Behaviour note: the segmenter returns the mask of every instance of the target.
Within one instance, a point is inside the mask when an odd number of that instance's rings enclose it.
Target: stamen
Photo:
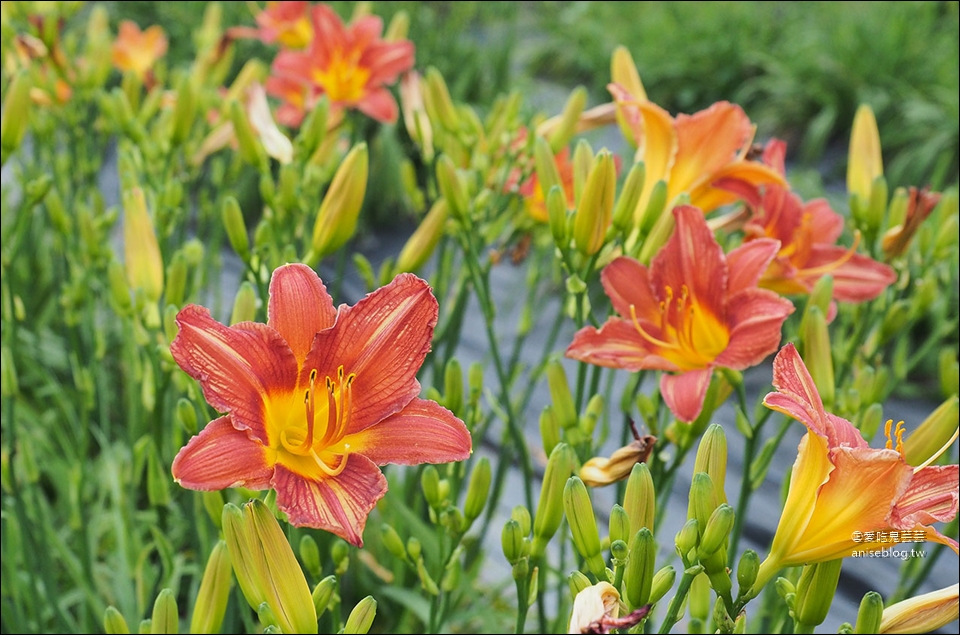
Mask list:
[[[300,450],[305,453],[308,449],[312,447],[314,438],[315,403],[314,396],[317,373],[317,369],[312,369],[310,373],[310,385],[305,394],[306,414],[306,434],[300,446]]]
[[[854,236],[854,241],[852,245],[843,255],[833,262],[816,267],[801,269],[798,271],[803,275],[817,275],[829,273],[840,267],[852,258],[856,251],[861,239],[861,235],[858,230]]]
[[[634,326],[642,337],[654,345],[670,349],[677,349],[681,348],[677,344],[665,342],[650,335],[642,328],[636,315],[635,305],[631,304],[630,309],[631,316]]]
[[[905,431],[905,426],[904,421],[898,421],[895,431],[896,441],[896,450],[899,454],[903,455],[903,435]]]
[[[892,419],[888,419],[885,424],[884,429],[884,435],[886,436],[887,440],[885,445],[885,449],[893,449],[893,444],[891,434],[891,430],[893,423]]]

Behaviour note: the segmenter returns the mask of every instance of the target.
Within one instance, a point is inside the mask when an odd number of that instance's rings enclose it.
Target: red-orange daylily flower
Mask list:
[[[212,490],[234,487],[277,490],[277,504],[293,525],[325,529],[360,547],[368,513],[387,490],[387,482],[377,465],[435,463],[463,460],[472,452],[471,436],[461,420],[435,402],[419,398],[420,386],[415,376],[428,352],[439,308],[427,283],[411,274],[401,274],[354,305],[335,307],[318,275],[304,264],[289,264],[276,269],[271,280],[267,324],[247,322],[228,327],[216,322],[205,308],[190,304],[178,313],[179,332],[170,349],[181,368],[200,382],[206,400],[224,415],[212,421],[179,452],[171,467],[176,481],[189,489]]]
[[[112,50],[112,57],[114,65],[121,71],[131,71],[143,79],[158,60],[167,52],[168,43],[164,30],[158,25],[153,25],[142,32],[137,24],[129,20],[124,20],[119,26],[119,33]]]
[[[888,260],[902,255],[916,232],[925,219],[929,216],[939,203],[942,196],[942,193],[932,192],[925,188],[919,190],[915,187],[910,187],[907,211],[903,223],[889,228],[882,238],[882,247]]]
[[[412,68],[414,61],[414,48],[412,42],[406,40],[388,41],[380,39],[384,24],[378,16],[362,16],[346,27],[337,14],[327,5],[313,6],[311,15],[314,37],[306,51],[282,50],[274,60],[272,71],[276,78],[294,80],[309,88],[309,93],[304,107],[309,110],[321,95],[326,95],[334,108],[354,108],[381,122],[394,123],[398,116],[398,105],[386,85],[396,82],[400,74]],[[272,90],[275,84],[268,82],[268,90]],[[286,90],[276,96],[286,97]]]
[[[760,286],[786,295],[810,293],[822,275],[830,274],[833,278],[833,298],[838,301],[861,302],[875,298],[897,279],[896,272],[890,267],[856,251],[857,241],[849,248],[835,244],[844,229],[844,218],[833,211],[826,199],[816,199],[805,203],[795,194],[777,184],[766,184],[762,189],[740,182],[729,182],[729,188],[743,197],[752,209],[752,215],[744,227],[747,241],[762,237],[776,238],[781,244],[780,250],[760,280]],[[763,162],[784,175],[786,143],[774,139],[766,145],[763,155]]]
[[[807,425],[808,433],[801,439],[782,516],[767,558],[761,565],[755,590],[759,589],[783,567],[831,560],[848,556],[854,551],[882,547],[885,535],[887,544],[909,535],[906,540],[926,540],[944,544],[958,552],[958,541],[943,535],[930,525],[952,520],[958,512],[959,465],[931,465],[940,452],[919,466],[909,466],[902,454],[902,424],[893,435],[888,422],[886,449],[872,449],[850,422],[826,411],[812,378],[793,344],[787,344],[776,357],[773,368],[773,384],[776,390],[765,397],[764,404]]]
[[[639,215],[645,211],[654,185],[660,180],[666,181],[668,203],[681,193],[689,193],[691,204],[707,213],[738,198],[732,192],[716,187],[719,180],[737,180],[752,184],[775,183],[787,186],[784,177],[768,166],[748,158],[756,130],[741,107],[728,102],[718,102],[706,109],[692,115],[680,114],[672,118],[667,111],[650,101],[633,96],[626,88],[614,83],[608,86],[633,136],[637,149],[635,160],[645,162],[646,183],[637,208]]]
[[[587,327],[577,332],[566,353],[569,357],[594,364],[636,371],[647,369],[666,371],[661,378],[661,393],[672,412],[682,421],[692,422],[701,412],[714,367],[742,370],[758,363],[778,348],[782,323],[793,310],[793,304],[770,291],[758,288],[757,282],[780,245],[773,239],[759,239],[745,244],[725,256],[699,209],[688,205],[675,208],[676,229],[667,243],[653,259],[649,269],[630,257],[619,257],[602,270],[601,281],[619,317],[611,317],[602,328]]]
[[[304,1],[283,1],[277,2],[271,1],[266,3],[266,8],[255,15],[258,28],[242,27],[231,28],[228,32],[231,37],[247,37],[259,39],[266,44],[272,44],[278,42],[285,47],[293,49],[303,49],[310,43],[313,37],[313,27],[308,11],[310,2]]]

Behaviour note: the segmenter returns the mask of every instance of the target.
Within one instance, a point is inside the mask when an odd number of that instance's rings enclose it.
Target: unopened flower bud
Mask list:
[[[181,145],[188,137],[193,125],[196,113],[196,96],[192,76],[186,72],[177,84],[176,95],[176,103],[174,107],[172,136],[170,140],[173,147]]]
[[[572,166],[574,189],[574,200],[578,205],[583,195],[584,190],[595,161],[593,149],[587,140],[581,138],[577,143],[573,155]]]
[[[810,626],[817,626],[825,620],[836,591],[843,559],[839,558],[831,561],[805,565],[798,582],[794,606],[795,621],[799,624]]]
[[[558,359],[552,359],[547,366],[546,372],[552,404],[552,410],[561,428],[568,429],[577,426],[578,418],[573,396],[569,388],[564,367]]]
[[[559,427],[550,406],[546,406],[541,412],[539,422],[539,426],[544,452],[547,456],[552,453],[553,449],[561,440]]]
[[[130,633],[129,627],[121,613],[113,606],[108,606],[104,615],[104,630],[107,635],[125,635]]]
[[[474,466],[469,482],[465,499],[463,512],[468,525],[479,517],[486,505],[488,499],[492,476],[489,460],[485,457],[481,457]]]
[[[123,191],[125,262],[128,283],[133,290],[142,290],[146,298],[153,304],[160,299],[163,288],[163,263],[153,223],[147,208],[145,193],[140,187]]]
[[[548,190],[546,197],[546,205],[548,214],[549,226],[556,245],[564,250],[568,245],[569,238],[568,229],[568,213],[566,197],[559,186],[554,186]]]
[[[615,540],[611,542],[610,547],[611,556],[615,566],[624,566],[627,562],[629,558],[629,549],[626,542],[622,540]]]
[[[331,558],[334,564],[335,572],[338,575],[343,575],[347,570],[349,566],[349,547],[345,540],[340,539],[336,539],[330,549],[331,554]]]
[[[817,307],[811,307],[806,317],[806,327],[802,333],[804,348],[804,360],[826,408],[830,408],[834,401],[835,395],[835,385],[832,352],[828,329],[824,313]]]
[[[599,153],[594,161],[582,193],[578,200],[577,210],[574,216],[573,238],[577,249],[583,254],[589,256],[596,254],[605,243],[607,230],[611,224],[616,188],[616,170],[612,156],[609,151],[604,150]]]
[[[668,187],[665,181],[660,179],[650,187],[649,196],[639,199],[634,213],[635,219],[635,224],[640,230],[641,236],[647,236],[664,213],[667,200]],[[659,250],[659,246],[654,252]]]
[[[747,549],[741,556],[737,568],[738,593],[741,597],[746,595],[750,592],[757,578],[760,563],[758,554],[755,551]]]
[[[521,525],[516,519],[511,518],[504,526],[501,536],[501,544],[504,555],[510,564],[516,564],[525,554],[524,542],[527,535],[523,533]]]
[[[428,464],[424,469],[421,475],[421,486],[425,497],[429,505],[436,510],[440,508],[443,502],[440,493],[440,477],[437,468],[433,465]]]
[[[315,587],[311,595],[315,610],[318,617],[322,615],[329,606],[336,590],[337,582],[337,578],[333,575],[329,575],[320,581]]]
[[[633,165],[629,172],[613,212],[613,225],[624,235],[628,235],[635,226],[635,210],[639,201],[645,185],[645,166],[643,162],[638,162]]]
[[[825,274],[818,279],[813,288],[802,316],[800,328],[802,333],[806,327],[806,323],[811,309],[817,307],[824,316],[828,315],[833,296],[834,281],[832,274]]]
[[[249,246],[249,239],[243,215],[238,202],[236,198],[232,196],[225,197],[222,209],[222,220],[231,246],[237,254],[244,262],[248,262],[250,257]]]
[[[321,572],[321,564],[319,547],[315,539],[310,534],[306,534],[301,537],[299,544],[299,549],[300,557],[309,573],[315,577],[319,577]]]
[[[585,486],[578,477],[573,476],[568,479],[564,489],[563,498],[564,508],[576,549],[585,560],[591,572],[600,579],[606,579],[605,563],[601,555],[601,546],[593,507]]]
[[[179,631],[179,616],[177,608],[176,599],[171,589],[165,588],[160,591],[157,597],[154,604],[151,620],[151,633],[162,634],[177,634]]]
[[[611,543],[618,540],[629,541],[632,535],[629,516],[621,505],[615,504],[611,511],[609,522],[609,535]]]
[[[28,127],[30,110],[30,80],[28,71],[24,69],[16,73],[7,88],[2,111],[2,120],[0,120],[0,165],[5,164],[8,158],[19,148]]]
[[[228,112],[238,144],[240,156],[244,161],[258,169],[266,165],[266,156],[263,148],[255,134],[242,104],[237,100],[229,102]]]
[[[377,602],[372,596],[368,595],[359,602],[352,610],[345,623],[343,631],[344,635],[351,634],[364,634],[368,633],[376,616]]]
[[[720,505],[714,510],[706,524],[698,549],[698,555],[701,560],[708,558],[719,550],[726,542],[734,525],[735,513],[732,507],[724,503]]]
[[[909,598],[886,607],[883,611],[883,618],[878,632],[882,634],[891,633],[927,633],[935,631],[958,619],[958,596],[960,596],[960,586],[956,583],[942,589]]]
[[[560,188],[562,194],[562,179],[557,165],[555,156],[556,152],[552,149],[549,142],[543,137],[538,135],[534,142],[534,154],[536,174],[539,186],[544,194],[549,193],[554,186]]]
[[[945,401],[918,426],[912,433],[908,435],[903,445],[903,455],[908,465],[917,466],[924,464],[932,457],[938,456],[955,440],[960,418],[960,399],[955,395]]]
[[[666,565],[655,573],[652,580],[650,595],[648,602],[652,605],[660,601],[672,587],[676,577],[676,573],[672,565]]]
[[[693,578],[690,588],[687,602],[690,616],[692,620],[697,620],[702,624],[708,620],[710,616],[710,602],[712,594],[708,576],[705,574],[699,574]]]
[[[164,304],[181,307],[183,303],[186,290],[187,278],[187,266],[186,259],[181,250],[175,251],[166,270],[166,280],[164,300]]]
[[[891,340],[893,337],[901,334],[909,319],[910,309],[910,304],[908,299],[901,299],[894,302],[889,308],[882,322],[880,332],[880,343],[883,344]]]
[[[422,550],[422,546],[419,540],[416,537],[412,536],[407,540],[407,552],[411,560],[415,561],[420,559]]]
[[[232,564],[226,542],[221,539],[214,547],[207,562],[194,607],[190,628],[190,633],[219,633],[225,614],[233,582],[233,575]]]
[[[701,538],[710,517],[718,505],[715,488],[709,475],[703,472],[697,472],[693,477],[690,490],[688,508],[688,518],[696,519],[698,523],[699,534]]]
[[[517,505],[511,511],[511,518],[519,523],[521,532],[523,536],[529,535],[531,528],[531,516],[529,510],[525,507],[521,505]]]
[[[871,185],[870,195],[864,210],[862,216],[859,220],[861,229],[869,235],[874,235],[880,227],[887,209],[888,203],[888,185],[886,179],[881,175],[876,177]]]
[[[384,545],[392,555],[401,560],[407,560],[407,555],[406,550],[402,540],[394,527],[391,524],[385,523],[380,526],[381,535],[381,539]]]
[[[579,85],[571,93],[567,100],[559,122],[550,132],[548,141],[553,154],[560,152],[569,142],[575,132],[578,121],[585,108],[587,100],[587,91],[585,87]]]
[[[718,424],[711,424],[704,433],[699,444],[694,467],[694,474],[701,472],[708,474],[711,478],[718,503],[723,503],[727,501],[724,488],[727,462],[727,444],[723,427]]]
[[[469,200],[466,183],[458,171],[450,155],[444,154],[437,159],[436,176],[440,191],[454,217],[460,220],[465,220],[469,212]]]
[[[442,75],[435,67],[429,67],[425,74],[426,85],[425,100],[427,109],[431,116],[436,118],[447,131],[456,131],[460,125],[459,113],[453,103]]]
[[[368,179],[368,151],[366,143],[359,143],[350,150],[337,170],[320,206],[313,230],[310,256],[308,260],[317,261],[334,252],[345,244],[355,233],[359,215],[365,195]]]
[[[861,104],[858,108],[854,119],[849,148],[847,174],[847,190],[850,195],[859,199],[859,204],[865,207],[869,202],[874,180],[883,174],[883,168],[880,139],[876,121],[873,111],[867,104]]]
[[[420,224],[407,241],[398,256],[395,268],[395,272],[416,272],[425,264],[433,253],[440,239],[444,234],[446,222],[449,215],[449,203],[442,197],[435,202]]]
[[[631,608],[635,609],[649,603],[654,577],[654,568],[657,551],[656,542],[650,530],[645,527],[635,533],[630,545],[630,558],[624,576],[624,581],[626,585],[626,597]]]
[[[655,508],[656,498],[653,482],[649,469],[645,463],[637,463],[632,467],[624,495],[624,508],[630,518],[631,531],[635,532],[639,529],[645,527],[653,531],[654,527]]]
[[[884,611],[882,596],[877,591],[870,591],[864,595],[859,606],[856,622],[853,632],[859,634],[870,634],[879,633]]]
[[[562,522],[564,510],[564,496],[565,484],[574,469],[576,458],[572,448],[564,443],[559,443],[553,449],[548,460],[543,479],[539,502],[533,522],[533,542],[530,554],[536,559],[543,555],[547,545],[556,532]]]
[[[592,584],[590,580],[586,575],[579,571],[573,571],[568,577],[568,585],[570,589],[572,599],[575,599],[578,594],[585,589],[591,586]]]
[[[689,518],[675,537],[675,545],[678,553],[682,559],[686,560],[692,550],[696,548],[699,538],[698,523],[696,518]]]
[[[960,390],[960,364],[958,362],[956,349],[945,348],[940,351],[939,365],[940,384],[941,390],[944,395],[956,395]]]
[[[663,190],[664,197],[661,209],[655,212],[656,216],[649,233],[645,237],[639,250],[638,259],[644,263],[649,263],[653,257],[667,242],[674,231],[676,225],[674,214],[669,212],[684,202],[689,202],[689,196],[685,194],[681,195],[670,201],[666,201],[666,189]],[[659,182],[651,194],[651,205],[656,202],[653,195],[660,194],[657,190]],[[644,225],[651,213],[649,209],[644,218]]]
[[[251,322],[255,320],[257,308],[257,295],[255,287],[248,279],[241,283],[236,295],[230,319],[230,324],[233,325],[242,322]]]
[[[446,592],[450,592],[460,588],[462,577],[462,565],[460,557],[452,557],[446,567],[442,578],[440,588]]]

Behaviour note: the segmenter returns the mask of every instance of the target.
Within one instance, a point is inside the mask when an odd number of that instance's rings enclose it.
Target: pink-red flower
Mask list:
[[[691,422],[700,414],[714,368],[723,367],[739,370],[755,365],[775,351],[780,342],[782,323],[793,310],[793,305],[773,292],[758,288],[756,283],[779,247],[776,240],[758,239],[725,254],[708,227],[702,211],[689,205],[675,208],[676,230],[648,267],[629,257],[619,257],[602,271],[601,281],[619,317],[612,317],[599,329],[590,326],[580,330],[567,350],[568,357],[603,366],[633,370],[662,370],[661,392],[668,407],[681,420]]]
[[[409,40],[387,41],[381,39],[383,24],[379,17],[370,15],[362,16],[346,27],[337,14],[328,5],[313,6],[311,14],[313,38],[305,51],[282,50],[274,60],[271,79],[267,83],[267,89],[270,94],[283,98],[298,94],[290,88],[290,81],[306,88],[304,108],[298,111],[300,118],[324,94],[334,108],[359,110],[372,118],[385,123],[394,123],[398,116],[398,106],[387,86],[397,81],[400,74],[412,68],[414,61],[414,46]]]
[[[267,324],[247,322],[228,327],[215,321],[204,307],[189,304],[177,316],[179,332],[170,348],[176,362],[199,383],[208,402],[224,415],[212,421],[176,455],[172,472],[178,483],[190,489],[214,490],[232,487],[276,490],[278,506],[293,524],[327,530],[360,547],[367,515],[387,490],[387,482],[377,465],[439,463],[466,459],[472,450],[470,434],[458,418],[434,402],[419,398],[420,386],[415,377],[429,349],[439,309],[427,282],[405,273],[352,306],[335,307],[322,282],[311,268],[293,263],[276,269],[271,280]]]
[[[744,227],[747,241],[759,238],[775,238],[781,242],[780,250],[760,279],[760,286],[785,294],[808,294],[823,275],[830,274],[833,278],[833,298],[838,301],[861,302],[875,298],[897,279],[896,272],[890,267],[856,251],[856,242],[849,248],[835,244],[843,232],[844,218],[832,210],[826,199],[816,199],[805,203],[795,194],[778,184],[770,183],[760,187],[730,182],[730,189],[739,193],[752,209],[752,215]],[[763,152],[763,162],[785,175],[784,158],[787,144],[773,139]]]
[[[765,396],[764,405],[802,422],[809,430],[801,441],[781,519],[768,557],[760,567],[757,590],[782,567],[826,561],[848,556],[854,551],[882,547],[905,536],[910,540],[926,540],[944,544],[958,552],[958,542],[940,533],[932,523],[951,521],[957,515],[960,478],[957,465],[930,465],[937,455],[919,466],[910,466],[903,457],[901,425],[891,434],[888,423],[886,449],[872,449],[850,422],[826,411],[812,378],[793,344],[787,344],[775,358],[773,370],[773,384],[777,391]]]

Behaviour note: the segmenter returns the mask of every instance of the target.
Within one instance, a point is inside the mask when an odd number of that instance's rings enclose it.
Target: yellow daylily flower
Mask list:
[[[934,631],[960,618],[960,583],[948,587],[924,594],[890,605],[883,610],[879,633],[926,633]]]

